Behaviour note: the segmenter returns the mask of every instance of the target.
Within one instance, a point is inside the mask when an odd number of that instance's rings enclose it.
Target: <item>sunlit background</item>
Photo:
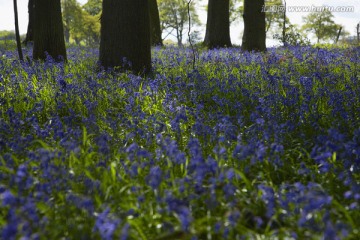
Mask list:
[[[343,25],[350,36],[356,36],[356,26],[360,21],[360,0],[354,0],[343,1],[333,0],[315,0],[311,1],[307,0],[287,0],[287,6],[323,6],[321,5],[329,6],[354,6],[354,12],[333,12],[335,23]],[[13,0],[0,0],[0,30],[14,30]],[[19,26],[21,34],[25,34],[27,29],[28,15],[27,10],[28,0],[18,0]],[[194,29],[199,31],[202,38],[205,36],[206,16],[206,8],[207,0],[193,0],[197,5],[197,11],[201,22],[201,26]],[[243,31],[243,23],[241,15],[239,16],[236,22],[231,25],[231,40],[233,44],[240,45]],[[287,16],[290,20],[291,23],[301,26],[303,23],[302,18],[308,14],[307,12],[287,12]],[[272,39],[272,33],[269,33],[267,37],[267,46],[272,46],[277,44],[279,42]],[[81,4],[85,4],[88,0],[76,0]],[[310,41],[315,42],[315,38],[309,34]],[[168,38],[175,41],[174,37],[169,36]]]

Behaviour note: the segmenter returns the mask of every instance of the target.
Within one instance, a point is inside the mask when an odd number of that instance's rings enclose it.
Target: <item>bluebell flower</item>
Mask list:
[[[2,204],[6,206],[6,205],[10,205],[11,206],[15,204],[17,200],[17,198],[8,190],[5,191],[0,195],[2,200]]]
[[[9,221],[8,221],[6,225],[3,228],[1,234],[1,239],[11,240],[15,240],[17,236],[18,230],[18,225],[19,223],[17,219],[16,218]]]
[[[147,176],[148,180],[148,184],[154,189],[157,189],[161,183],[162,179],[162,172],[159,166],[153,166],[155,167],[151,167],[149,175]]]
[[[267,210],[266,215],[269,219],[270,218],[275,214],[275,210],[276,204],[275,194],[274,190],[270,187],[269,187],[262,184],[258,186],[259,190],[261,190],[262,194],[262,198],[266,205]]]
[[[193,218],[190,211],[188,207],[182,206],[180,207],[178,207],[175,212],[176,212],[177,216],[180,221],[182,229],[186,231],[188,231],[193,220]]]
[[[129,236],[129,232],[130,226],[127,222],[123,227],[121,231],[121,235],[120,239],[123,240],[127,240]]]
[[[232,168],[230,169],[226,172],[226,178],[230,181],[235,177],[235,173],[233,169]]]
[[[220,232],[222,227],[222,223],[220,222],[216,222],[214,226],[214,228],[213,228],[215,233],[219,233]]]
[[[114,233],[120,223],[120,220],[112,217],[110,213],[110,209],[108,208],[101,213],[96,217],[96,220],[95,225],[93,231],[95,231],[99,233],[101,238],[105,240],[112,240],[113,238]]]
[[[337,235],[336,229],[334,225],[329,221],[327,222],[326,223],[325,229],[324,233],[323,238],[325,240],[340,240],[340,239]]]

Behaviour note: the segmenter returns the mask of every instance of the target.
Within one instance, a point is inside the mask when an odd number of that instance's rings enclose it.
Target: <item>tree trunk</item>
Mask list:
[[[284,1],[284,5],[283,20],[282,38],[282,41],[284,47],[286,44],[286,14],[287,4],[285,0]]]
[[[56,60],[66,60],[66,52],[63,29],[63,24],[62,20],[60,0],[35,0],[35,11],[34,34],[34,41],[33,58],[36,59],[46,60],[46,53]]]
[[[128,69],[133,71],[136,73],[143,73],[151,70],[151,55],[150,34],[149,11],[148,0],[103,0],[103,10],[101,20],[101,29],[100,52],[99,60],[101,65],[106,68],[118,67],[122,70]]]
[[[35,18],[34,11],[34,0],[29,0],[28,5],[28,24],[26,37],[24,41],[23,42],[26,46],[28,42],[32,42],[33,40],[33,32],[34,16]]]
[[[23,55],[21,45],[19,30],[18,21],[18,17],[17,4],[17,0],[13,0],[14,10],[15,25],[16,39],[18,52],[20,61],[23,61]]]
[[[149,10],[150,16],[149,14],[150,20],[150,29],[151,45],[154,46],[161,46],[163,45],[162,40],[160,24],[160,20],[157,2],[157,0],[149,0]]]
[[[68,43],[70,42],[70,29],[68,27],[64,27],[64,34],[65,42]]]
[[[230,32],[230,23],[229,16],[230,18],[229,8],[229,4],[230,6],[229,0],[208,0],[208,6],[207,21],[205,38],[204,42],[206,46],[210,48],[210,49],[220,47],[231,47]]]
[[[264,0],[244,0],[244,12],[243,16],[244,20],[244,31],[242,41],[242,50],[249,51],[266,51],[266,41],[265,24],[266,26],[265,19],[265,12],[261,10],[264,4]]]
[[[337,44],[342,30],[342,27],[340,27],[336,38],[335,44]]]

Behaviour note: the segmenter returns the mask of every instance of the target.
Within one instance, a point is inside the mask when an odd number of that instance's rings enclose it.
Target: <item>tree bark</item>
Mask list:
[[[264,0],[244,0],[244,12],[243,16],[244,20],[244,32],[242,40],[242,50],[249,51],[266,51],[266,38],[265,25],[266,27],[265,18],[265,13],[262,9],[264,5]]]
[[[26,37],[24,41],[22,42],[26,45],[30,42],[34,41],[33,40],[33,27],[35,14],[34,13],[34,0],[29,0],[28,5],[28,24]]]
[[[229,0],[208,0],[208,6],[207,21],[205,38],[204,42],[207,47],[211,49],[219,47],[231,47],[230,32],[230,22],[229,17],[230,19],[229,4],[230,6]]]
[[[151,70],[151,55],[150,34],[149,11],[148,0],[103,0],[103,10],[101,20],[101,33],[99,61],[103,67],[108,68],[118,67],[122,70],[130,69],[135,73],[143,73]]]
[[[163,46],[161,33],[160,22],[159,12],[157,2],[157,0],[149,0],[149,5],[150,29],[151,45],[154,46]]]
[[[18,53],[20,61],[23,61],[23,55],[21,45],[19,30],[18,19],[17,2],[17,0],[13,0],[14,10],[15,26],[16,38]]]
[[[66,52],[63,29],[63,24],[62,20],[60,0],[35,0],[35,11],[34,34],[34,41],[33,58],[36,59],[46,60],[46,53],[56,60],[66,60]]]

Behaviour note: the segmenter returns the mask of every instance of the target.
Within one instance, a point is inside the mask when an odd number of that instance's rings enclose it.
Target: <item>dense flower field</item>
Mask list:
[[[130,74],[99,71],[96,66],[98,51],[90,49],[68,49],[69,64],[53,63],[50,58],[46,63],[29,62],[18,63],[15,52],[7,51],[0,58],[0,220],[1,239],[254,239],[359,239],[360,233],[360,49],[319,49],[308,47],[291,47],[284,49],[268,49],[267,54],[241,53],[239,49],[212,50],[200,52],[195,71],[192,67],[192,52],[187,49],[170,48],[153,50],[153,73],[145,78]]]

